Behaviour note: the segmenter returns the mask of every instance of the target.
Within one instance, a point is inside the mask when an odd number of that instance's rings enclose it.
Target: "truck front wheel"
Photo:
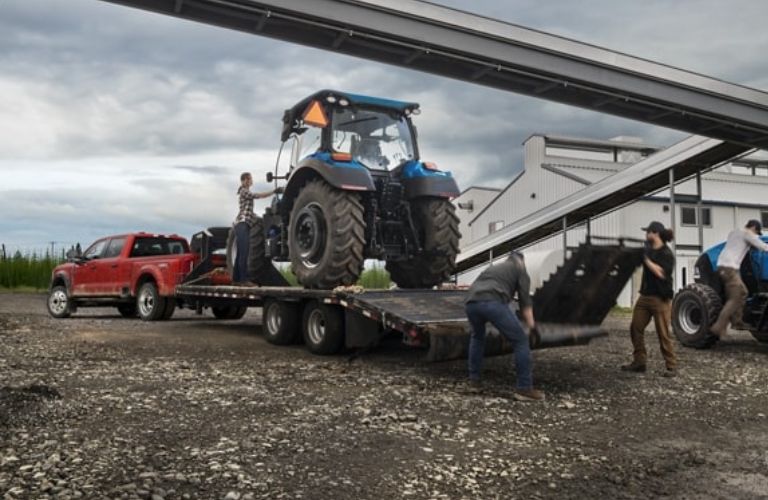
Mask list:
[[[57,285],[51,289],[47,299],[47,308],[50,315],[55,318],[60,319],[69,317],[74,310],[71,299],[65,286],[61,285]]]
[[[352,285],[357,281],[363,266],[363,252],[365,241],[365,222],[363,216],[364,209],[358,195],[333,188],[323,181],[315,179],[303,187],[294,203],[290,218],[289,237],[289,247],[292,270],[299,282],[306,287],[328,289],[340,285]]]
[[[146,282],[139,287],[139,292],[137,296],[137,309],[140,319],[144,321],[157,321],[162,319],[166,311],[166,298],[160,295],[156,285],[152,282]]]

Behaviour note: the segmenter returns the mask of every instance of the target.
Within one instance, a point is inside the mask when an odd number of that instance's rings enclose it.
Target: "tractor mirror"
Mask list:
[[[274,180],[274,175],[272,172],[268,172],[266,175],[266,179],[268,183],[272,183]]]

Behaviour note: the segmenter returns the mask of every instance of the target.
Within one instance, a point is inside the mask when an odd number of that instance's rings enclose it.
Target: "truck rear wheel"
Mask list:
[[[344,311],[338,306],[326,305],[313,301],[305,306],[303,317],[303,335],[306,346],[312,353],[327,355],[339,353],[344,344]]]
[[[166,298],[160,295],[155,283],[150,281],[141,285],[137,297],[137,301],[136,305],[139,317],[142,321],[155,321],[162,320],[166,309]]]
[[[301,338],[301,323],[300,308],[299,304],[290,303],[276,300],[269,300],[264,304],[263,311],[263,329],[266,340],[272,344],[279,345],[285,345],[298,343]]]
[[[213,314],[217,319],[224,320],[233,320],[240,319],[244,316],[247,311],[247,307],[241,306],[215,306],[211,308]]]
[[[455,265],[455,259],[459,249],[459,220],[455,213],[455,206],[447,199],[426,198],[413,200],[411,204],[411,213],[422,244],[422,253],[407,261],[397,262],[387,262],[386,267],[393,281],[401,288],[430,288],[448,280],[453,272]]]
[[[702,349],[710,348],[719,338],[711,333],[710,328],[715,323],[722,308],[722,301],[718,294],[709,286],[698,283],[688,285],[675,296],[672,307],[672,327],[678,339],[684,346]]]
[[[750,330],[750,332],[754,338],[758,341],[762,343],[768,343],[768,332],[764,331],[752,330]]]
[[[365,222],[363,216],[363,206],[357,194],[334,189],[322,180],[314,180],[304,186],[295,200],[290,218],[289,237],[289,250],[292,270],[300,284],[312,288],[329,289],[339,285],[351,285],[356,282],[362,270],[365,239]]]
[[[47,300],[47,308],[50,315],[55,318],[60,319],[69,317],[73,311],[73,306],[66,287],[62,285],[51,287]]]

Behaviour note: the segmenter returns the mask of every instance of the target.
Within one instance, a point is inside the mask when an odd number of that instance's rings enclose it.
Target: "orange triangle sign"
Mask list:
[[[303,115],[303,122],[306,124],[323,128],[328,125],[328,120],[325,111],[320,103],[315,100],[307,108]]]

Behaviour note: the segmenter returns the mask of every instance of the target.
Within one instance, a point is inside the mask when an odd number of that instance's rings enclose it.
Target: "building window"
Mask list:
[[[495,221],[490,223],[489,226],[489,234],[493,233],[498,231],[504,227],[504,222],[500,220],[499,221]]]
[[[695,206],[681,206],[681,225],[686,226],[697,226],[698,224],[697,211]],[[711,208],[707,207],[701,207],[701,218],[702,226],[708,227],[712,227]]]
[[[764,227],[768,227],[768,211],[761,211],[761,222],[763,226]]]

